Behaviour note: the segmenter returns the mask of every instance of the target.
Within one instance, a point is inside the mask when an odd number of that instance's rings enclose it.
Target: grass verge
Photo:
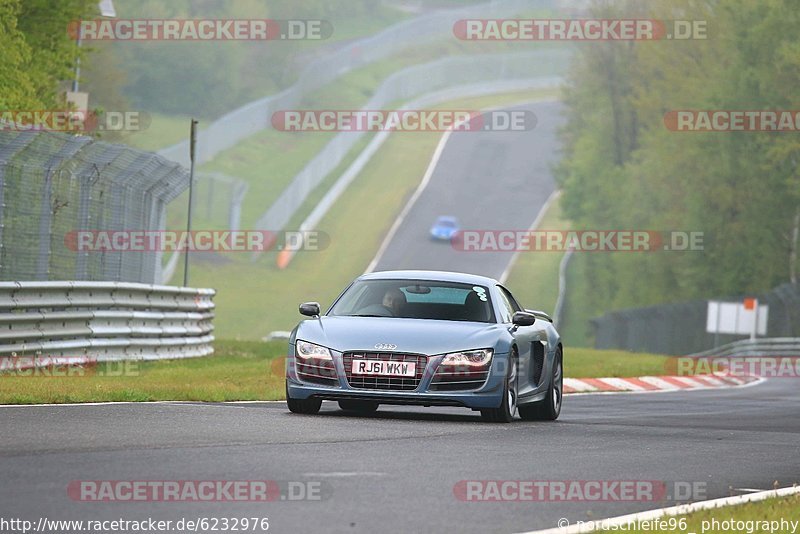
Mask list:
[[[216,354],[210,357],[142,362],[127,362],[125,366],[110,365],[104,369],[117,376],[104,376],[90,369],[61,376],[37,376],[30,372],[22,371],[19,376],[0,375],[0,404],[60,403],[182,400],[189,401],[202,401],[259,400],[284,398],[283,357],[286,353],[285,342],[262,342],[220,341],[215,344]],[[105,366],[97,366],[100,371]]]
[[[522,304],[528,308],[539,309],[550,313],[554,312],[559,290],[559,267],[564,253],[553,251],[538,251],[534,252],[524,252],[519,255],[507,281],[507,285]],[[566,289],[563,317],[558,329],[567,347],[592,347],[593,337],[590,321],[593,314],[582,302],[582,298],[590,290],[586,273],[586,259],[584,254],[575,253],[568,264],[566,275]],[[573,230],[572,222],[563,217],[559,199],[552,203],[536,230]]]
[[[565,343],[564,354],[564,364],[565,376],[569,378],[633,377],[674,374],[674,360],[666,356],[644,353],[635,353],[618,350],[601,350],[577,347],[573,347]]]
[[[688,533],[709,534],[727,534],[733,532],[746,532],[750,534],[775,534],[779,532],[793,532],[792,528],[785,529],[780,526],[776,529],[771,529],[765,522],[778,521],[800,521],[800,495],[794,495],[734,506],[730,506],[696,512],[687,515],[661,518],[661,521],[670,522],[678,528],[671,529],[653,529],[647,530],[633,528],[625,531],[634,534],[639,533],[684,534]],[[732,528],[725,521],[743,522]]]
[[[595,315],[592,310],[588,308],[582,300],[591,289],[588,282],[586,254],[575,253],[571,258],[566,272],[566,290],[564,308],[561,330],[566,344],[573,346],[592,347],[594,336],[590,321]]]
[[[520,253],[508,278],[506,284],[523,306],[530,309],[536,309],[544,311],[550,314],[554,313],[558,296],[559,284],[559,266],[563,256],[563,252],[547,251],[529,251]],[[552,203],[540,222],[537,230],[560,230],[569,228],[569,223],[562,218],[562,212],[558,199]]]
[[[220,172],[243,180],[250,185],[242,207],[242,228],[249,227],[272,204],[306,163],[322,149],[336,134],[329,132],[282,132],[270,129],[257,133],[216,156],[213,161],[200,166],[199,171]],[[366,104],[378,86],[393,74],[407,67],[428,62],[445,56],[471,54],[482,52],[497,53],[516,49],[506,45],[486,47],[484,43],[477,47],[472,43],[467,44],[449,39],[444,39],[411,47],[402,52],[348,72],[324,87],[305,96],[298,107],[308,109],[357,109]],[[184,193],[169,206],[167,226],[171,228],[183,228],[185,219],[188,193]],[[563,69],[560,64],[540,65],[541,74],[559,74]],[[197,222],[208,228],[216,228],[220,221],[204,221],[200,213]],[[539,44],[525,48],[557,48],[550,44]],[[203,191],[197,191],[198,203],[203,204]]]
[[[0,375],[0,404],[19,404],[142,401],[163,401],[167,400],[216,402],[240,400],[278,400],[284,398],[284,357],[286,353],[286,343],[282,341],[269,342],[237,341],[224,340],[215,342],[216,354],[210,357],[146,362],[127,362],[125,366],[111,364],[105,377],[90,369],[53,376],[42,376],[43,371],[36,373],[22,372],[18,375]],[[655,355],[567,348],[565,355],[565,370],[568,377],[635,376],[650,374],[663,374],[666,357]]]
[[[325,308],[352,279],[362,273],[376,252],[384,236],[422,177],[441,135],[435,131],[392,134],[321,222],[318,229],[330,236],[330,245],[323,250],[298,253],[288,269],[281,271],[275,267],[275,252],[263,254],[258,262],[252,263],[247,255],[221,255],[193,254],[190,284],[197,287],[213,287],[217,290],[215,328],[221,338],[258,339],[273,330],[288,330],[298,321],[297,306],[301,301],[318,300]],[[473,107],[477,108],[556,96],[554,91],[529,91],[520,93],[448,102],[446,106]]]
[[[150,121],[144,128],[133,133],[123,140],[127,144],[142,150],[155,151],[171,146],[189,137],[191,117],[187,116],[174,116],[155,113],[149,115]]]

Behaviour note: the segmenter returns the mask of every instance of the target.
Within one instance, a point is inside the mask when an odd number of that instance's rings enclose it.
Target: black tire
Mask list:
[[[322,401],[321,399],[310,398],[306,399],[293,399],[289,396],[288,385],[286,387],[286,399],[288,408],[292,413],[305,414],[314,414],[318,413],[321,407]]]
[[[484,421],[498,423],[510,423],[513,419],[517,411],[518,389],[518,362],[516,352],[513,352],[509,360],[508,370],[505,381],[502,400],[498,408],[481,410],[481,416]],[[513,393],[513,404],[511,398],[510,393]]]
[[[533,403],[519,406],[519,413],[521,418],[526,421],[541,420],[555,421],[559,417],[563,400],[563,358],[561,346],[556,352],[548,388],[547,394],[543,400]]]
[[[346,400],[337,401],[341,410],[362,413],[374,413],[378,408],[380,403],[372,401],[355,400]]]

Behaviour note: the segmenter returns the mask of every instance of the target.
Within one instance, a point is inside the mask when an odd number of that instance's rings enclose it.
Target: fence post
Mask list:
[[[0,167],[0,279],[5,278],[5,265],[4,258],[5,254],[3,237],[4,225],[4,212],[5,202],[4,198],[5,188],[5,181],[4,177],[5,173],[5,167]]]
[[[52,229],[51,227],[52,211],[51,205],[52,187],[52,168],[47,168],[44,174],[44,178],[40,208],[40,215],[38,235],[39,241],[36,280],[48,280],[51,238]]]
[[[92,179],[92,174],[79,177],[79,208],[78,215],[79,219],[78,226],[78,231],[88,231],[91,227],[91,215],[90,211]],[[76,250],[76,270],[75,274],[76,280],[88,280],[88,250],[84,251]]]

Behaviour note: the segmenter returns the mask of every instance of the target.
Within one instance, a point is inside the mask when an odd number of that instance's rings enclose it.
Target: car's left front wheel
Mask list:
[[[290,397],[287,383],[286,390],[286,399],[288,408],[292,413],[307,414],[314,414],[318,413],[321,407],[322,401],[321,399],[310,398],[306,399],[294,399]]]

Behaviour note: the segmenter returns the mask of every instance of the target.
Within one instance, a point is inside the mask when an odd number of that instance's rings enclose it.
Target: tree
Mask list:
[[[76,59],[82,52],[68,33],[67,29],[70,22],[78,19],[95,16],[97,9],[95,0],[61,0],[54,2],[47,0],[0,0],[0,47],[3,51],[0,61],[0,104],[6,110],[28,110],[53,109],[62,106],[60,86],[61,81],[72,79]]]
[[[7,110],[32,109],[42,107],[43,103],[37,99],[34,83],[27,68],[30,63],[32,52],[23,32],[18,28],[18,18],[20,10],[20,0],[0,0],[0,48],[3,52],[0,56],[0,109]]]
[[[593,228],[700,231],[705,233],[705,250],[698,252],[654,252],[647,254],[593,254],[586,258],[593,294],[587,297],[597,313],[616,307],[638,306],[668,301],[762,291],[792,279],[797,260],[796,231],[800,202],[800,141],[795,133],[755,132],[675,132],[665,127],[664,114],[671,110],[800,110],[800,45],[794,37],[800,14],[791,0],[768,0],[758,3],[747,0],[666,0],[648,5],[647,19],[708,20],[709,38],[704,40],[639,42],[585,43],[574,63],[566,98],[568,122],[564,130],[565,156],[557,174],[563,189],[564,210],[578,225]],[[593,16],[609,18],[642,17],[628,1],[602,1]]]

